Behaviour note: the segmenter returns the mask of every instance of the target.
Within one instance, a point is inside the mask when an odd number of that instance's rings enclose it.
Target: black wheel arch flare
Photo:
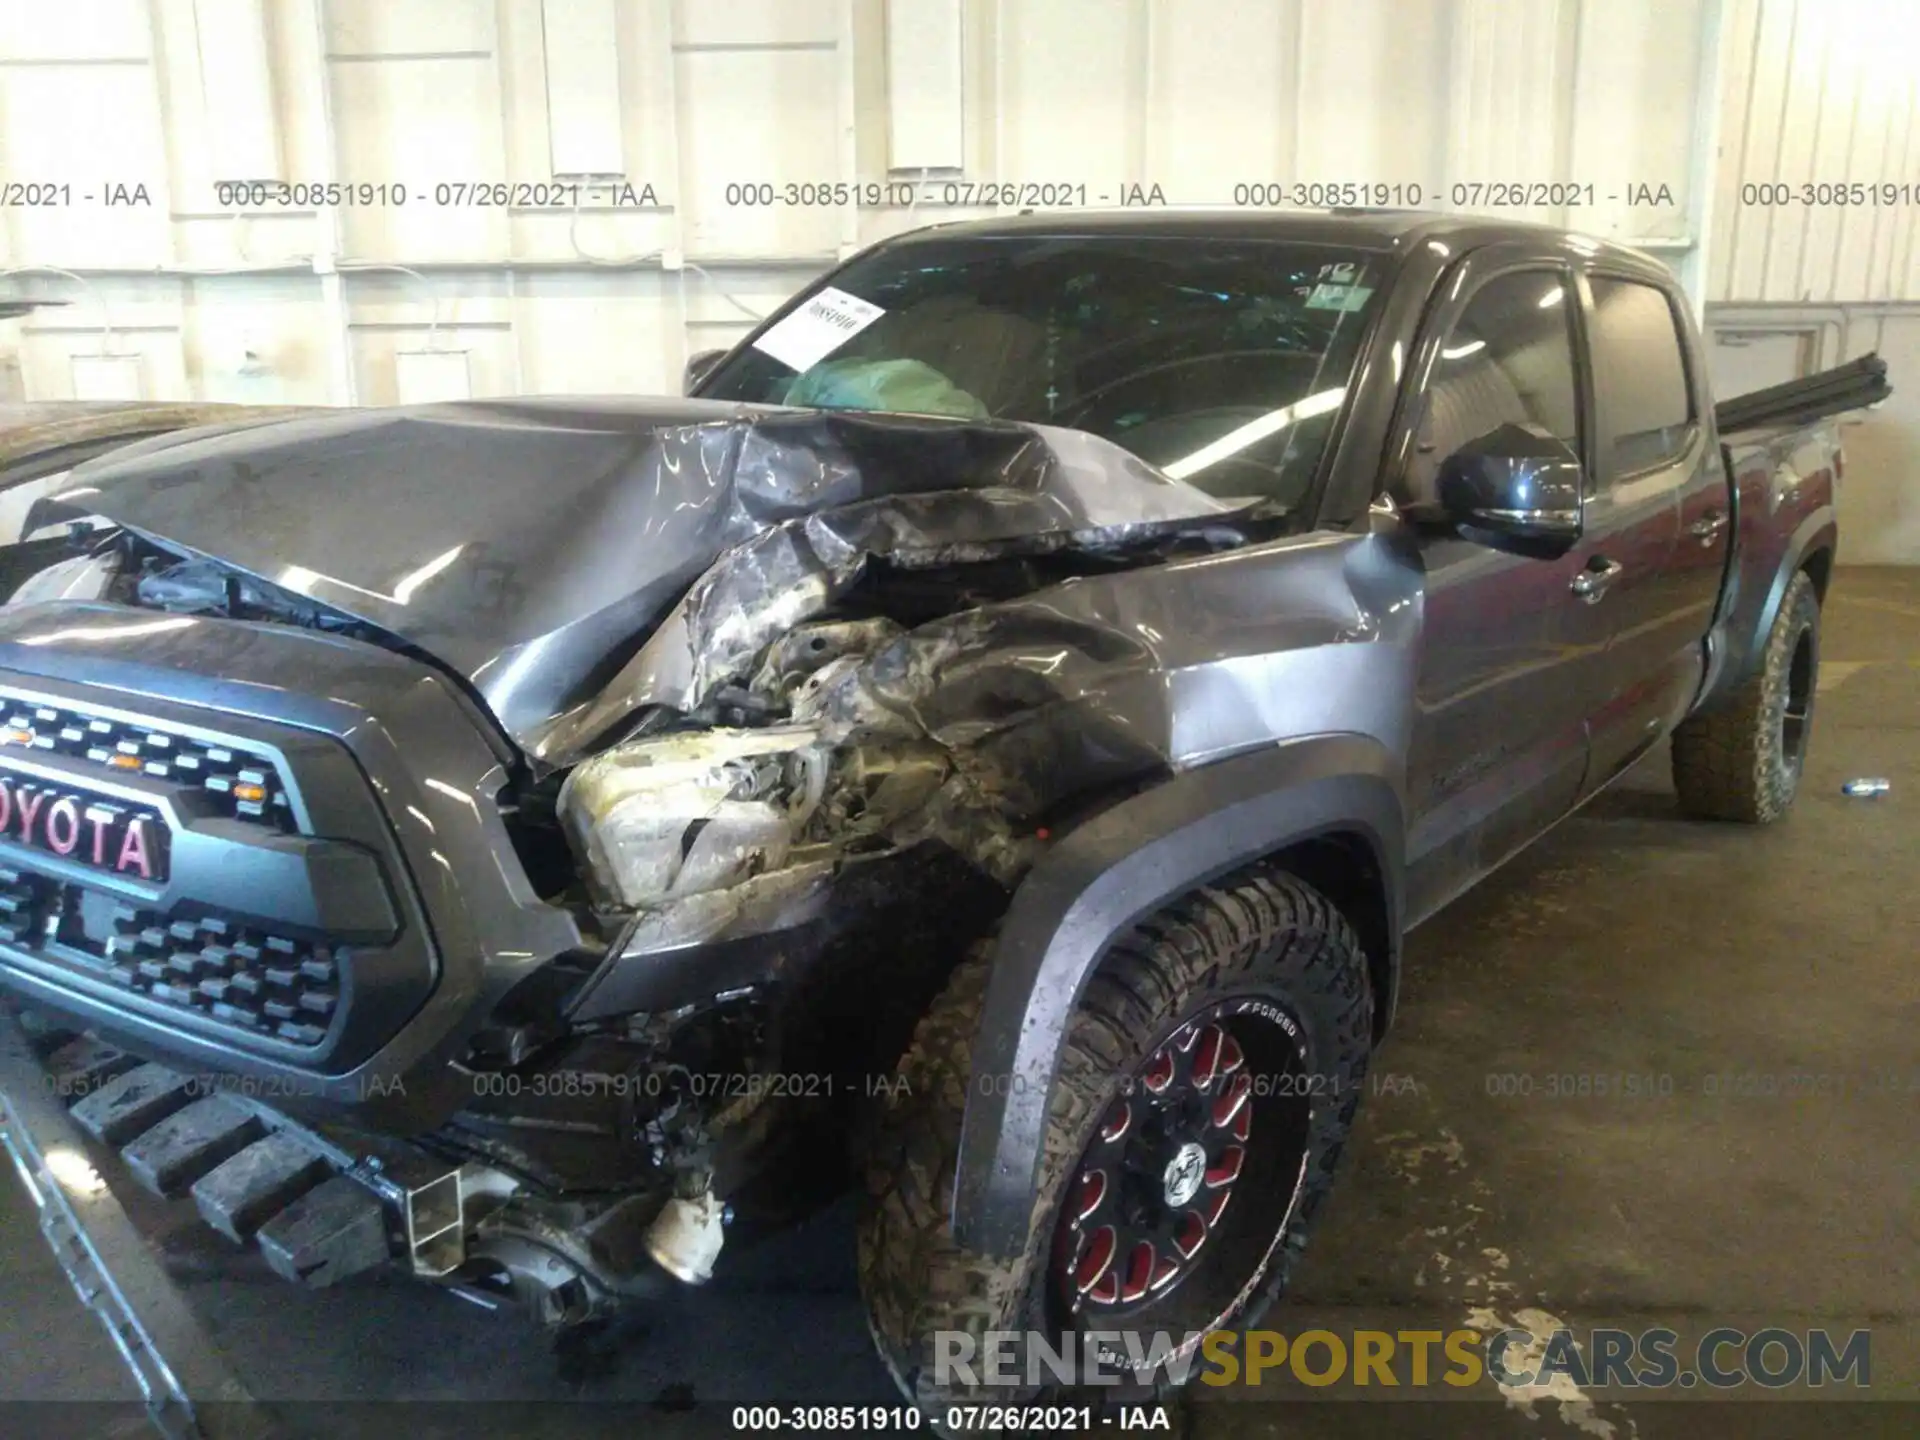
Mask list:
[[[1101,812],[1058,842],[1022,881],[1001,928],[973,1056],[952,1210],[955,1239],[968,1249],[999,1258],[1018,1254],[1030,1231],[1050,1093],[1069,1017],[1111,942],[1146,916],[1201,884],[1302,843],[1337,835],[1370,849],[1386,923],[1388,992],[1376,1004],[1390,1008],[1402,915],[1404,815],[1398,759],[1375,738],[1344,733],[1309,737],[1229,758],[1180,775]]]

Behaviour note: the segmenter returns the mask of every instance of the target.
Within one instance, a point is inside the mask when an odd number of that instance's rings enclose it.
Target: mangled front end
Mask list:
[[[588,755],[569,772],[557,806],[597,904],[635,913],[632,946],[727,938],[748,917],[818,894],[841,862],[935,844],[999,886],[1009,887],[1030,862],[1036,825],[1055,804],[1097,780],[1144,772],[1167,763],[1165,697],[1147,682],[1161,663],[1155,642],[1112,616],[1035,598],[1186,553],[1210,553],[1242,542],[1232,508],[1147,470],[1124,452],[1072,432],[1042,432],[1024,472],[970,488],[891,494],[777,522],[721,555],[606,688],[530,737],[536,758]]]
[[[108,495],[133,544],[86,557],[57,577],[60,595],[98,572],[105,588],[78,598],[193,615],[149,636],[156,662],[205,624],[238,660],[315,647],[262,633],[316,629],[342,665],[384,644],[383,669],[422,692],[457,674],[514,741],[515,759],[456,793],[422,770],[416,813],[387,799],[396,832],[468,886],[515,889],[515,904],[560,918],[581,944],[490,958],[453,1054],[460,1100],[419,1143],[438,1163],[421,1195],[457,1169],[465,1212],[416,1274],[498,1280],[553,1320],[579,1320],[645,1288],[648,1258],[685,1281],[710,1272],[729,1205],[753,1214],[756,1179],[778,1175],[772,1207],[807,1203],[792,1161],[841,1155],[848,1116],[887,1071],[950,966],[992,923],[1047,836],[1082,808],[1183,766],[1397,706],[1358,644],[1410,619],[1407,576],[1368,538],[1276,537],[1284,525],[1167,479],[1110,445],[1070,432],[893,419],[728,413],[607,442],[641,481],[618,504],[688,579],[608,664],[590,660],[586,639],[624,599],[606,562],[621,536],[595,532],[592,584],[503,563],[525,526],[479,540],[422,527],[393,569],[466,547],[513,574],[524,603],[483,636],[469,590],[438,591],[466,561],[407,586],[318,553],[291,569],[231,558],[247,539],[182,534],[201,512],[168,516]],[[515,846],[489,866],[449,857],[443,801],[496,806]],[[237,495],[281,474],[310,481],[318,448],[277,470],[253,460]],[[1290,652],[1321,654],[1312,685],[1278,683]],[[667,572],[635,566],[627,587],[638,596]],[[1300,552],[1276,570],[1275,546]]]
[[[598,967],[559,1000],[571,1047],[640,1044],[660,1102],[637,1126],[672,1191],[644,1228],[645,1252],[674,1276],[703,1279],[718,1252],[726,1204],[751,1207],[755,1179],[773,1170],[791,1192],[795,1150],[837,1154],[849,1106],[884,1077],[946,972],[991,925],[1063,806],[1106,785],[1164,772],[1173,761],[1168,639],[1114,600],[1122,581],[1179,555],[1215,555],[1244,541],[1226,506],[1146,472],[1128,457],[1066,437],[1035,452],[1050,473],[1003,486],[893,494],[780,520],[723,553],[601,692],[528,737],[528,752],[562,778],[553,801],[590,905],[614,938]],[[468,1112],[455,1125],[474,1135],[507,1117]],[[1165,626],[1185,600],[1167,592]]]

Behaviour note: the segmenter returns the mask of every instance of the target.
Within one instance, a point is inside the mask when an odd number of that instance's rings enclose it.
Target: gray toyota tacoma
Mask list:
[[[5,1135],[31,1176],[71,1125],[108,1180],[159,1191],[309,1287],[385,1264],[576,1327],[711,1272],[745,1239],[859,1183],[858,1268],[877,1346],[906,1393],[930,1405],[953,1391],[932,1368],[936,1332],[1204,1331],[1247,1324],[1280,1292],[1328,1187],[1395,1001],[1402,935],[1671,737],[1676,791],[1688,815],[1766,823],[1790,806],[1807,744],[1841,463],[1831,417],[1888,393],[1873,359],[1714,408],[1689,307],[1668,270],[1635,252],[1552,229],[1407,213],[1275,216],[1162,213],[1016,217],[926,228],[870,247],[800,295],[726,355],[695,358],[688,399],[521,399],[309,414],[151,435],[81,462],[39,498],[6,573],[25,577],[0,615],[0,981],[55,1107],[8,1104]]]

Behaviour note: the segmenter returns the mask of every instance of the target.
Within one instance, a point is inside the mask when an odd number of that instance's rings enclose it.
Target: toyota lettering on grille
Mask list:
[[[0,774],[0,839],[95,868],[147,881],[165,881],[168,873],[168,829],[157,813],[76,790]]]

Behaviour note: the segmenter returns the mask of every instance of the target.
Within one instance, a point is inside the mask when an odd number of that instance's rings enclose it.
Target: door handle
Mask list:
[[[1689,525],[1688,532],[1691,536],[1698,538],[1703,547],[1709,547],[1713,545],[1720,532],[1726,528],[1729,522],[1729,516],[1723,511],[1715,510]]]
[[[1624,567],[1620,563],[1596,556],[1572,580],[1570,586],[1571,593],[1586,603],[1593,604],[1602,599],[1613,580],[1621,574]]]

